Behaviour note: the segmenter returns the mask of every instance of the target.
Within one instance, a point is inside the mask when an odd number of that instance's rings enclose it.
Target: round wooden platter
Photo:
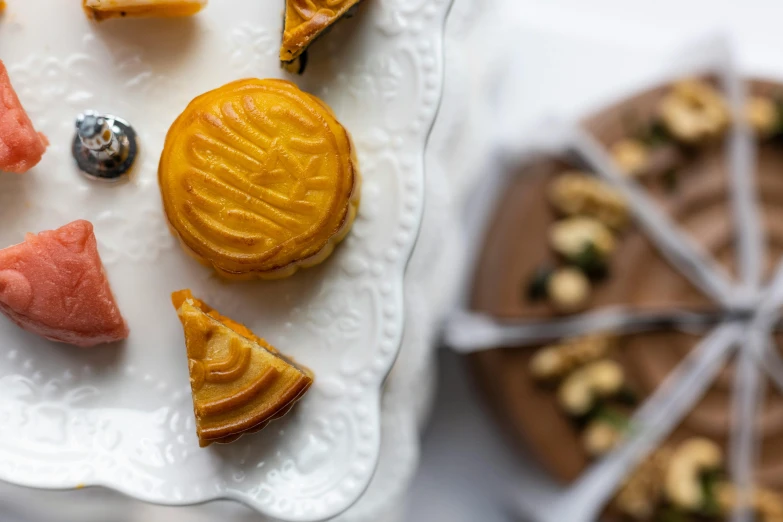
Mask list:
[[[554,176],[573,167],[561,158],[539,158],[523,165],[497,205],[475,272],[471,306],[475,310],[506,319],[544,319],[557,316],[548,305],[528,303],[523,289],[536,267],[553,260],[547,241],[547,228],[556,218],[547,201],[546,188]],[[532,380],[528,365],[538,346],[486,351],[470,356],[469,361],[488,401],[512,439],[537,456],[543,466],[565,484],[577,478],[591,461],[582,447],[579,430],[557,404],[555,394]],[[643,183],[668,216],[733,274],[735,231],[730,206],[726,147],[718,146],[703,149],[678,168],[676,188],[672,189],[654,181]],[[665,309],[714,310],[718,309],[660,256],[654,246],[635,228],[625,232],[611,261],[609,280],[597,284],[591,302],[591,311],[609,305],[623,305],[636,309]],[[622,336],[616,358],[624,366],[628,382],[641,400],[650,395],[699,340],[699,336],[672,331]],[[767,245],[766,262],[769,275],[783,254],[783,143],[759,143],[756,179]],[[670,436],[673,442],[693,436],[705,436],[725,445],[728,441],[733,371],[731,362],[701,401]],[[586,119],[584,125],[606,147],[633,132],[634,126],[652,119],[655,106],[668,87],[664,84],[629,98]],[[770,388],[759,418],[762,440],[758,471],[760,482],[783,491],[783,396]],[[750,86],[753,93],[783,93],[783,85],[771,82],[753,81]]]

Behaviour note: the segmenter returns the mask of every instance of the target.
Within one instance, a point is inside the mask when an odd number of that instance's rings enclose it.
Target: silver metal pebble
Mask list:
[[[95,180],[114,182],[127,178],[138,153],[138,146],[136,133],[129,123],[122,119],[111,115],[103,115],[93,111],[86,111],[78,116],[76,120],[76,132],[72,145],[72,154],[79,168],[86,177]]]

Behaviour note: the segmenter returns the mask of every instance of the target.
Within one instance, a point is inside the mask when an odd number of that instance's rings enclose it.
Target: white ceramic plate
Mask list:
[[[370,481],[377,462],[380,443],[380,390],[398,351],[403,327],[402,276],[420,224],[423,204],[423,150],[441,93],[441,31],[450,0],[368,0],[356,18],[342,23],[312,50],[309,70],[296,83],[326,100],[355,138],[364,179],[362,210],[350,236],[327,263],[280,282],[225,284],[184,255],[166,231],[156,180],[156,164],[167,128],[192,97],[237,78],[282,76],[276,58],[282,19],[282,1],[220,0],[195,18],[180,20],[119,20],[96,25],[86,21],[76,1],[12,1],[0,23],[0,54],[34,123],[53,142],[42,164],[25,176],[0,174],[0,246],[18,243],[24,232],[54,228],[79,217],[92,220],[112,286],[131,328],[131,339],[120,345],[86,350],[45,342],[0,321],[0,479],[48,489],[102,484],[142,500],[167,504],[190,504],[223,497],[239,500],[270,516],[293,521],[330,518],[355,502]],[[199,449],[195,438],[182,332],[167,296],[173,290],[187,287],[228,315],[242,321],[317,372],[316,384],[293,413],[259,433],[231,445]],[[75,115],[86,108],[126,117],[140,133],[142,153],[132,182],[111,186],[89,182],[78,175],[68,152]]]

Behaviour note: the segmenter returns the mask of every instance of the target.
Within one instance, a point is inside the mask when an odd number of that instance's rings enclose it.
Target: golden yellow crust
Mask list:
[[[196,98],[173,124],[167,136],[159,168],[159,179],[164,206],[171,228],[189,253],[223,277],[234,278],[280,278],[290,276],[300,267],[312,266],[324,260],[350,229],[358,209],[361,178],[350,136],[323,102],[286,81],[249,79],[234,82]]]
[[[214,443],[232,442],[244,434],[259,431],[271,421],[286,414],[297,400],[303,396],[312,384],[313,376],[311,371],[282,356],[270,345],[244,326],[223,316],[198,299],[193,298],[189,290],[172,293],[172,300],[184,328],[197,433],[201,447]]]
[[[111,18],[130,17],[174,17],[189,16],[197,13],[207,4],[207,0],[83,0],[83,8],[88,17],[94,20],[99,21]]]
[[[286,0],[285,24],[280,55],[281,62],[290,62],[298,58],[321,33],[345,15],[347,11],[362,0]]]

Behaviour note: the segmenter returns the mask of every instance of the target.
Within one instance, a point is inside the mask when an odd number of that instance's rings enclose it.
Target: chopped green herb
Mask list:
[[[638,396],[635,391],[627,387],[623,387],[618,393],[615,398],[621,404],[630,406],[634,406],[638,405],[639,401]]]
[[[673,140],[668,130],[663,123],[656,119],[640,136],[640,140],[650,147],[653,148],[665,145],[671,143]]]
[[[581,431],[592,421],[597,418],[604,406],[605,402],[603,399],[597,399],[593,403],[588,411],[580,415],[571,415],[570,418],[577,429]]]
[[[599,421],[604,422],[619,430],[624,432],[630,429],[630,418],[622,412],[607,406],[606,400],[597,400],[587,412],[579,416],[573,416],[571,419],[575,426],[580,430],[584,429],[591,421]]]
[[[582,415],[578,416],[571,416],[570,418],[577,430],[581,431],[586,428],[590,421],[595,418],[596,414],[600,410],[600,406],[594,405],[589,411]]]
[[[591,242],[578,254],[569,258],[568,261],[579,269],[589,278],[594,281],[599,281],[605,279],[608,275],[608,266],[604,257],[599,251],[595,245]]]
[[[623,432],[627,431],[630,427],[630,418],[625,414],[615,409],[604,407],[598,409],[595,415],[595,419],[607,423],[618,431]]]
[[[701,488],[704,500],[702,507],[703,513],[707,516],[715,516],[719,515],[721,511],[717,499],[717,491],[716,491],[720,473],[716,470],[712,470],[702,474],[700,477]]]
[[[544,266],[537,269],[527,284],[526,293],[528,300],[533,301],[537,301],[545,299],[547,296],[547,288],[549,280],[554,270],[551,266]]]

